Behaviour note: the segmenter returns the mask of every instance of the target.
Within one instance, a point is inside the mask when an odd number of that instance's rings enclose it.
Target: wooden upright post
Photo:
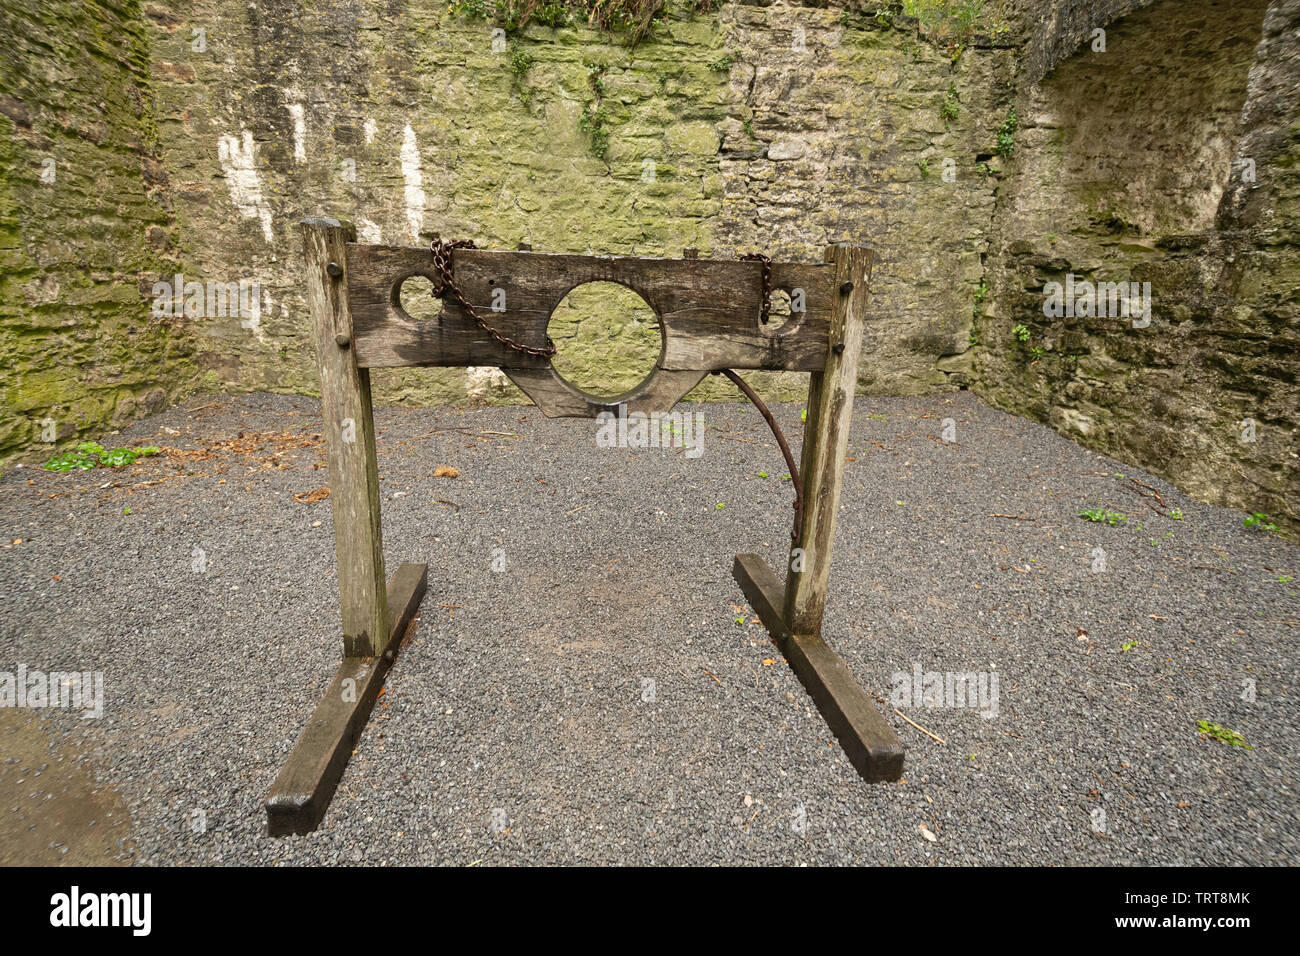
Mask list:
[[[752,609],[758,614],[843,747],[846,755],[862,777],[870,782],[898,780],[903,769],[904,750],[890,724],[881,715],[840,658],[820,636],[827,593],[833,538],[847,448],[873,253],[866,248],[844,244],[827,247],[826,262],[834,264],[834,304],[830,323],[827,358],[824,371],[811,373],[800,470],[803,486],[804,513],[800,538],[792,546],[783,598],[778,576],[755,554],[738,554],[732,571]]]
[[[359,368],[352,349],[353,327],[347,292],[346,243],[357,239],[352,224],[330,219],[305,219],[301,224],[306,262],[307,296],[320,368],[322,408],[339,581],[345,658],[373,657],[384,652],[390,634],[382,540],[376,445],[368,368]]]
[[[346,243],[356,239],[352,225],[327,218],[302,221],[308,303],[320,368],[323,423],[328,462],[344,639],[343,662],[275,780],[265,802],[269,836],[308,833],[319,825],[382,687],[384,678],[413,622],[427,587],[427,566],[405,562],[386,583],[382,547],[376,446],[368,368],[359,368],[353,352],[353,322],[349,303]]]
[[[873,252],[867,248],[840,243],[826,248],[826,261],[834,265],[834,304],[830,324],[827,360],[823,371],[811,373],[801,464],[804,510],[801,539],[792,546],[784,603],[784,624],[797,635],[819,634],[827,594],[833,539],[851,422],[859,355],[862,344]]]

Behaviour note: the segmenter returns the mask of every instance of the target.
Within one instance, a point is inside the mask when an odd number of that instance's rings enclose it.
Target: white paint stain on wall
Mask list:
[[[381,229],[379,225],[373,221],[366,219],[358,219],[357,223],[359,239],[365,243],[374,243],[376,244],[381,242]]]
[[[365,143],[368,145],[372,144],[377,131],[377,126],[376,121],[372,118],[368,118],[364,125],[364,133]]]
[[[305,145],[305,115],[304,104],[300,103],[289,103],[287,107],[290,114],[293,126],[294,148],[294,156],[295,162],[302,162],[306,160]]]
[[[404,202],[410,239],[418,241],[424,213],[426,200],[422,184],[422,176],[419,151],[414,130],[408,123],[405,128],[400,156],[405,185]]]
[[[469,395],[473,398],[484,399],[494,392],[503,394],[506,388],[510,383],[508,378],[498,367],[481,367],[467,366],[466,371],[466,384]]]
[[[255,147],[252,132],[244,129],[242,138],[231,135],[219,136],[219,161],[225,174],[227,184],[232,200],[243,216],[260,220],[267,243],[273,241],[273,234],[270,209],[265,199],[255,165]]]
[[[271,313],[272,301],[270,292],[259,284],[260,297],[251,297],[247,308],[242,315],[240,323],[241,327],[251,332],[256,340],[260,343],[265,343],[266,339],[261,326],[261,315]]]

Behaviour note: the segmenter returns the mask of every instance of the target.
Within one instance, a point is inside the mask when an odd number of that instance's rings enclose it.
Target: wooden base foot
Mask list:
[[[265,802],[270,837],[312,832],[322,820],[357,740],[368,719],[387,672],[418,609],[427,587],[427,565],[404,563],[387,583],[387,598],[390,615],[390,632],[385,653],[375,657],[345,659],[302,733],[289,758],[278,775]]]
[[[757,554],[736,555],[733,573],[752,609],[756,612],[834,733],[856,770],[868,782],[895,781],[902,775],[904,749],[894,730],[878,711],[868,696],[857,684],[839,656],[816,634],[810,636],[793,634],[786,625],[781,612],[783,588],[772,569]]]

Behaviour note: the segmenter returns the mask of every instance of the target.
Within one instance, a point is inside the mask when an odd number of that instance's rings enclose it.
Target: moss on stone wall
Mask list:
[[[1105,52],[1088,51],[1062,63],[1028,97],[1023,111],[1033,122],[1018,133],[1019,149],[997,214],[993,309],[980,324],[979,392],[1003,408],[1040,419],[1085,445],[1156,472],[1201,498],[1296,520],[1300,515],[1295,409],[1300,406],[1297,378],[1297,260],[1293,174],[1300,152],[1279,124],[1296,122],[1276,99],[1297,86],[1294,55],[1258,47],[1267,2],[1207,2],[1192,19],[1180,4],[1166,0],[1116,22],[1107,31]],[[1049,282],[1086,290],[1082,283],[1150,284],[1150,319],[1082,309],[1052,316],[1043,311]],[[1296,24],[1300,3],[1273,3],[1277,20]],[[1262,99],[1277,112],[1254,134]]]
[[[256,309],[150,320],[147,297],[121,301],[122,314],[163,333],[146,366],[168,396],[180,387],[315,391],[314,359],[305,333],[295,221],[310,214],[352,218],[365,241],[425,242],[434,232],[504,248],[526,239],[540,250],[676,255],[688,244],[717,257],[752,251],[816,261],[824,244],[845,239],[872,243],[881,255],[874,292],[881,321],[874,323],[860,381],[867,390],[917,393],[967,384],[970,297],[979,280],[994,184],[976,169],[987,111],[1003,106],[992,85],[1008,68],[1010,50],[973,48],[956,57],[912,18],[845,17],[840,10],[739,4],[696,17],[694,4],[666,8],[642,42],[593,28],[531,26],[508,36],[435,0],[377,3],[180,1],[126,7],[102,33],[130,39],[118,70],[142,107],[104,114],[138,152],[116,171],[136,181],[112,185],[112,193],[151,203],[135,218],[140,230],[93,250],[93,261],[112,274],[124,264],[147,273],[138,280],[256,285]],[[524,400],[521,394],[485,369],[378,372],[378,399],[416,403]],[[44,227],[31,222],[23,249],[51,252],[69,231],[73,207]],[[754,376],[768,398],[802,396],[802,376]],[[734,398],[727,384],[709,379],[692,398]],[[83,425],[104,424],[114,410],[83,408]],[[588,335],[592,369],[612,358]],[[85,98],[64,106],[87,117],[99,110]],[[30,441],[29,427],[12,433],[11,449]],[[961,102],[958,116],[941,117],[944,102]],[[118,247],[139,250],[141,261],[121,257]],[[39,324],[28,324],[33,341],[46,341]],[[104,341],[121,339],[111,322]],[[7,0],[0,9],[27,10]]]
[[[62,438],[146,411],[195,388],[316,392],[316,370],[304,312],[297,220],[320,215],[353,219],[364,242],[425,243],[435,234],[505,249],[527,240],[539,251],[677,255],[688,245],[716,258],[756,251],[815,262],[828,242],[870,243],[879,253],[859,382],[862,393],[920,394],[976,385],[991,400],[1163,474],[1209,497],[1295,514],[1294,381],[1296,168],[1293,40],[1297,0],[1273,0],[1264,45],[1254,50],[1265,0],[1207,0],[1194,18],[1173,3],[1144,0],[994,0],[962,4],[855,1],[849,8],[744,0],[696,16],[700,4],[407,0],[218,0],[66,5],[0,0],[0,20],[16,67],[0,78],[0,341],[14,358],[1,379],[0,457],[40,453],[38,423],[52,417]],[[1159,298],[1156,335],[1085,319],[1050,322],[1041,313],[1043,283],[1071,272],[1094,281],[1150,281]],[[377,370],[379,401],[430,404],[526,400],[493,369]],[[631,370],[633,324],[590,314],[565,332],[572,377]],[[154,282],[182,281],[235,289],[237,306],[155,318],[149,307]],[[754,373],[767,398],[802,398],[804,376]],[[1268,439],[1247,450],[1224,437],[1252,408]],[[1239,147],[1258,164],[1259,188],[1227,177]],[[735,399],[731,385],[710,376],[689,398]],[[1107,69],[1088,70],[1092,35],[1107,29]],[[40,181],[45,157],[56,159],[57,184]]]
[[[0,75],[0,293],[0,346],[6,357],[0,376],[0,462],[25,448],[40,448],[165,405],[186,377],[184,345],[169,324],[152,319],[145,293],[162,267],[167,213],[158,191],[166,176],[155,156],[157,137],[150,86],[148,41],[138,3],[47,4],[34,0],[8,0],[0,6],[0,32],[5,44],[5,69]]]

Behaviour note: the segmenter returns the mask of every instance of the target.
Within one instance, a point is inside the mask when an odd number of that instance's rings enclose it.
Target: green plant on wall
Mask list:
[[[958,117],[960,112],[958,95],[955,86],[950,86],[946,93],[939,112],[941,118],[946,122],[954,122]]]
[[[997,152],[1004,157],[1010,157],[1015,149],[1014,135],[1018,127],[1018,119],[1015,110],[1011,107],[1006,118],[999,126],[997,130]]]
[[[475,19],[498,23],[509,33],[517,33],[533,23],[552,28],[581,24],[624,36],[629,45],[635,45],[653,34],[657,23],[673,12],[681,11],[689,16],[718,9],[718,0],[593,0],[448,0],[447,9],[453,16],[463,19]]]
[[[1043,347],[1028,344],[1032,337],[1032,330],[1026,325],[1022,323],[1014,326],[1012,330],[1012,334],[1020,348],[1027,354],[1031,361],[1037,361],[1046,351]]]
[[[581,129],[589,136],[589,149],[593,156],[603,159],[607,152],[609,143],[609,132],[605,124],[608,115],[601,105],[605,90],[604,83],[605,65],[596,65],[588,69],[588,81],[595,98],[585,106],[580,118]]]
[[[534,63],[534,59],[526,50],[515,49],[510,52],[508,61],[512,79],[512,86],[526,106],[532,102],[533,89],[525,84],[526,76]]]
[[[1005,25],[990,23],[986,14],[986,0],[904,0],[898,4],[883,5],[876,13],[877,18],[895,11],[918,19],[922,33],[935,39],[946,40],[954,38],[969,39],[977,32],[992,33],[999,36],[1008,31]],[[960,49],[960,44],[954,44],[955,48]]]

